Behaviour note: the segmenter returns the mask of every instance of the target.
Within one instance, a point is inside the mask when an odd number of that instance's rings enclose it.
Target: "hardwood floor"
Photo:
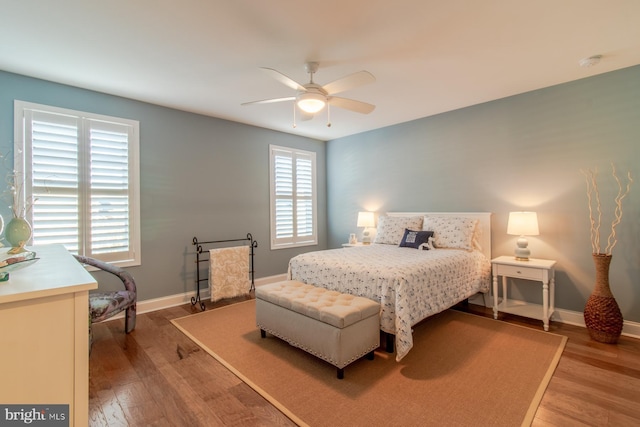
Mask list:
[[[559,363],[547,388],[537,412],[532,427],[611,426],[619,427],[632,426],[640,426],[640,340],[622,336],[616,345],[601,343],[591,340],[586,328],[553,322],[550,327],[550,332],[567,336],[568,341]],[[524,326],[542,329],[541,321],[500,313],[500,319]],[[489,317],[493,316],[491,309],[470,305],[469,311]]]
[[[181,306],[138,315],[136,329],[129,335],[124,334],[124,319],[93,325],[94,341],[90,358],[89,409],[91,426],[291,426],[296,425],[274,407],[180,332],[169,321],[173,319],[200,311],[187,303]],[[533,423],[537,427],[562,426],[640,426],[640,340],[622,337],[617,345],[602,344],[591,340],[584,328],[552,322],[551,331],[569,337],[565,351],[546,391]],[[541,329],[539,322],[514,316],[501,314],[501,319],[519,325]],[[456,308],[489,317],[492,310],[472,305]],[[207,310],[244,299],[214,303],[206,302]]]

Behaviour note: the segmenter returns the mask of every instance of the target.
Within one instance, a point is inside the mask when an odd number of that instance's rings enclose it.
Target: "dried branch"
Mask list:
[[[602,213],[599,192],[597,182],[597,169],[593,170],[581,170],[580,171],[585,177],[589,207],[590,229],[590,237],[593,253],[601,253],[600,248],[600,230]],[[611,231],[607,240],[607,246],[604,253],[610,256],[613,249],[617,243],[617,236],[615,230],[616,227],[621,221],[623,213],[622,206],[622,201],[628,194],[633,181],[630,171],[627,175],[628,181],[625,190],[617,174],[615,166],[612,162],[612,174],[618,186],[618,193],[614,200],[616,206],[614,212],[614,218],[611,225]],[[594,211],[593,206],[595,202],[596,217],[594,217]]]
[[[623,213],[622,206],[622,201],[628,194],[633,181],[630,171],[627,175],[628,180],[625,191],[623,193],[623,187],[616,173],[615,165],[612,162],[612,174],[618,185],[618,193],[615,199],[615,203],[616,205],[614,213],[614,220],[612,221],[611,232],[608,239],[605,253],[610,255],[617,242],[617,236],[616,238],[615,228],[621,221]]]
[[[599,231],[601,223],[601,212],[599,194],[597,183],[597,169],[585,171],[581,169],[581,171],[585,177],[587,188],[587,192],[590,223],[590,239],[592,247],[592,253],[599,253],[600,249],[599,242]],[[597,221],[594,217],[593,208],[592,209],[594,194],[595,196],[595,200],[597,216]]]
[[[32,197],[29,199],[26,198],[25,189],[25,179],[24,174],[20,173],[8,165],[9,158],[0,152],[0,158],[2,162],[3,169],[8,171],[5,175],[5,190],[2,194],[2,198],[6,199],[12,212],[13,218],[23,218],[28,215],[37,199]]]

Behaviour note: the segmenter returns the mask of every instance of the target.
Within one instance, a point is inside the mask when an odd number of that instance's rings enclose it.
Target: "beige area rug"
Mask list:
[[[449,310],[431,317],[414,328],[414,347],[402,361],[396,363],[394,355],[377,350],[373,361],[364,358],[346,367],[344,380],[337,380],[335,367],[268,334],[263,340],[255,324],[255,301],[251,300],[171,321],[174,325],[299,425],[320,426],[373,426],[377,425],[412,426],[514,426],[530,424],[566,343],[565,337],[470,314]]]

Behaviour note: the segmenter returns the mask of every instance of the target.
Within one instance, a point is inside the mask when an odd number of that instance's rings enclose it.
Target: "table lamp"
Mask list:
[[[357,220],[357,227],[364,227],[363,233],[362,244],[366,245],[371,243],[370,233],[368,229],[371,227],[374,227],[374,212],[359,212]]]
[[[523,261],[529,261],[530,251],[528,248],[528,242],[525,236],[538,235],[539,233],[537,217],[536,212],[510,212],[509,217],[507,231],[508,235],[516,235],[520,236],[517,241],[517,246],[515,250],[515,259]]]

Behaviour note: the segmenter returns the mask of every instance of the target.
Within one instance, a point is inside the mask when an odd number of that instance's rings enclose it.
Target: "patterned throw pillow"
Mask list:
[[[399,247],[405,247],[417,249],[422,249],[429,250],[429,239],[432,238],[434,233],[431,231],[416,231],[408,229],[405,229],[404,235],[400,243]]]
[[[423,230],[434,231],[434,244],[436,248],[461,249],[471,251],[473,250],[473,243],[474,235],[478,220],[469,218],[451,217],[424,216]]]
[[[405,229],[416,230],[422,230],[423,217],[419,216],[411,217],[399,217],[381,216],[378,220],[377,233],[375,237],[374,243],[381,244],[389,244],[398,245],[402,239]]]

